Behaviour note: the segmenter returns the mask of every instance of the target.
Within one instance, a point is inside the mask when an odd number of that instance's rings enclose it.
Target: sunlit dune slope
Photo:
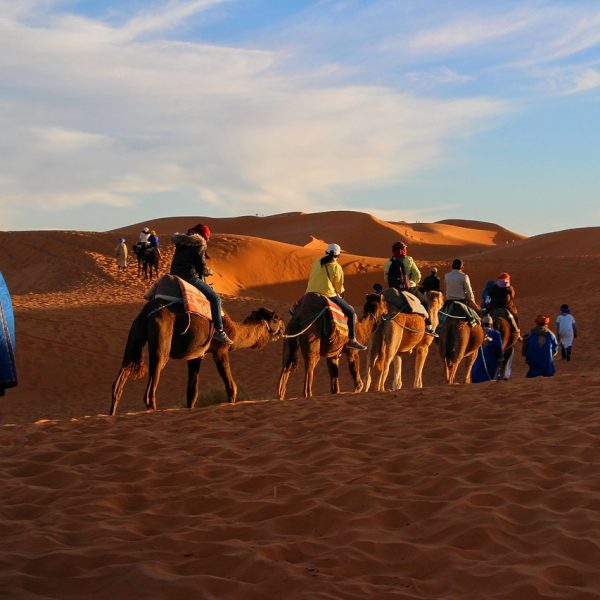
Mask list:
[[[163,218],[131,225],[114,231],[135,238],[143,226],[148,225],[160,233],[168,235],[176,231],[184,231],[197,222],[206,223],[216,232],[253,236],[300,246],[314,245],[315,238],[325,243],[336,242],[348,253],[364,256],[388,256],[393,241],[402,240],[409,244],[414,255],[424,259],[449,258],[513,240],[524,238],[520,234],[516,234],[496,225],[474,221],[439,223],[419,223],[387,222],[365,213],[349,211],[330,211],[319,213],[289,213],[264,217],[252,216],[219,219],[199,216]]]

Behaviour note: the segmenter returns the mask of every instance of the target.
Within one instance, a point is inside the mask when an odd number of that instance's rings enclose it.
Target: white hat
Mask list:
[[[330,253],[334,255],[335,256],[339,256],[341,252],[341,249],[339,245],[334,243],[330,243],[327,247],[326,253]]]
[[[483,317],[483,324],[485,325],[492,326],[493,324],[493,320],[491,315],[487,314]]]
[[[146,233],[148,233],[150,231],[148,227],[144,227],[142,231]]]

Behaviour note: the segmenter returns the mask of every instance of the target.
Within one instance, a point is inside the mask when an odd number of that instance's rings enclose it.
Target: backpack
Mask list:
[[[402,260],[400,259],[392,258],[388,273],[388,286],[395,288],[400,291],[408,290],[408,281],[405,268]]]

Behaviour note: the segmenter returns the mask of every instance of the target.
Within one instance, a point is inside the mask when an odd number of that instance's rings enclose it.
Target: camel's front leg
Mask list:
[[[202,358],[187,360],[188,373],[187,392],[187,406],[190,410],[195,407],[198,397],[199,381],[199,377]]]
[[[228,348],[224,347],[224,344],[220,344],[221,348],[212,354],[217,370],[223,381],[225,386],[228,400],[229,403],[235,403],[237,399],[237,386],[234,380],[231,372],[229,354]]]

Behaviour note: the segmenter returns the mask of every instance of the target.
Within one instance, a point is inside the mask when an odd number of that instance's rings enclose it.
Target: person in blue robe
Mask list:
[[[10,294],[7,286],[1,272],[0,273],[0,396],[4,396],[6,389],[17,385],[17,381],[15,355],[15,339],[14,316]]]
[[[483,320],[485,336],[483,345],[479,348],[478,355],[471,372],[471,379],[472,383],[479,383],[496,379],[496,373],[499,363],[503,358],[502,341],[500,332],[493,328],[493,323],[491,315],[486,315]]]
[[[529,369],[526,375],[529,378],[541,376],[549,377],[555,375],[555,370],[554,357],[558,350],[558,342],[556,337],[553,332],[549,330],[548,326],[550,321],[549,317],[539,314],[536,318],[536,327],[531,330],[524,341],[523,352]]]

